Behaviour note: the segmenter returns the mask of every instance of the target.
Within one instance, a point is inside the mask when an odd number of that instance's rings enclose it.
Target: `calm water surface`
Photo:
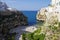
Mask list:
[[[28,18],[28,24],[31,25],[36,24],[36,17],[37,11],[22,11],[24,15],[26,15]]]

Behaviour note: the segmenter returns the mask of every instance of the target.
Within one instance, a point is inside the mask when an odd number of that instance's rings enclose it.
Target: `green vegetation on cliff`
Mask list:
[[[23,13],[19,11],[14,11],[6,10],[4,11],[0,11],[0,40],[4,40],[2,39],[7,40],[15,40],[15,33],[10,33],[10,30],[15,28],[19,26],[26,26],[28,24],[27,19],[28,18],[24,15],[23,14]]]
[[[56,21],[58,22],[53,23],[55,24],[44,23],[44,25],[40,26],[41,25],[36,25],[39,26],[37,30],[32,33],[23,33],[22,35],[22,39],[25,40],[60,40],[60,22]]]

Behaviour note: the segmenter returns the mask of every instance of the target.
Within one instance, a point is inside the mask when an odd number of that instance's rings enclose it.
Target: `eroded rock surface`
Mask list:
[[[6,10],[4,11],[0,11],[0,39],[3,40],[3,38],[7,38],[4,40],[8,40],[7,37],[7,35],[10,35],[9,31],[11,31],[9,30],[19,26],[24,26],[28,25],[27,18],[24,14],[23,16],[23,13],[20,11],[14,11]]]
[[[41,10],[39,10],[36,17],[36,19],[40,21],[40,20],[43,20],[43,21],[49,22],[49,23],[53,23],[53,22],[58,20],[60,22],[60,0],[56,0],[56,1],[52,0],[51,4],[48,7],[41,8]],[[58,1],[58,2],[57,2]]]

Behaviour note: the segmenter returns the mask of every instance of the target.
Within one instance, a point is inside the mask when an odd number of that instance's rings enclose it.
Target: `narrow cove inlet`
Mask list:
[[[60,0],[0,0],[0,40],[60,40]]]

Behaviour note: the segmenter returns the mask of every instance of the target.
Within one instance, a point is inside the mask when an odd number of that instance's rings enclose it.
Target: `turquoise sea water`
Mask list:
[[[28,24],[31,25],[36,24],[36,17],[37,11],[22,11],[24,15],[26,15],[28,18]]]

